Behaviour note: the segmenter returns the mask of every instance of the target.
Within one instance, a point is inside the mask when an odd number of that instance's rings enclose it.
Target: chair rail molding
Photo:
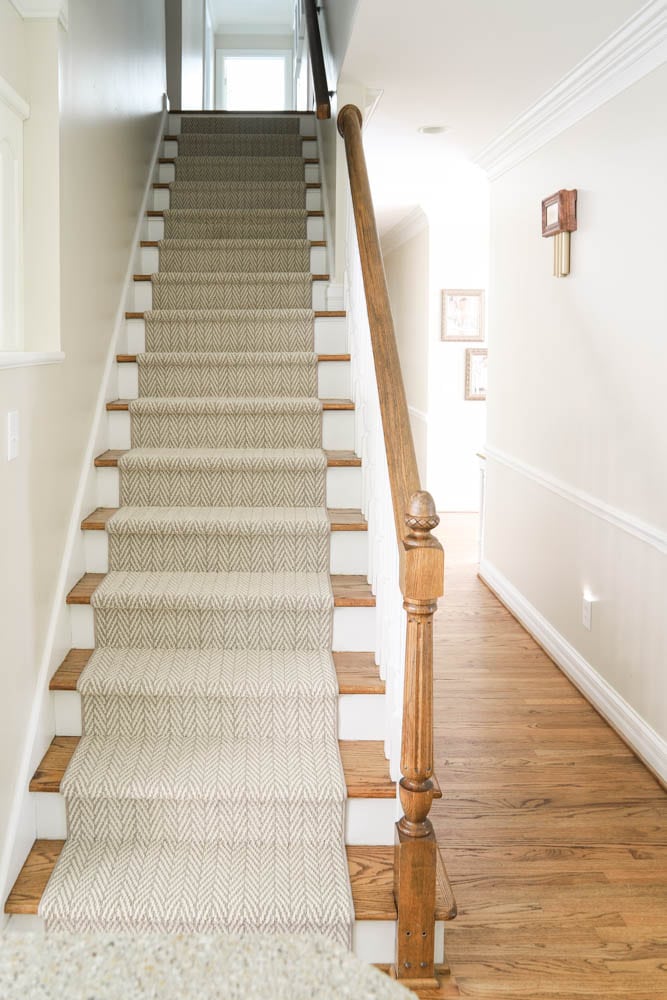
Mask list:
[[[569,485],[546,472],[538,469],[488,444],[484,447],[487,458],[509,468],[520,475],[531,480],[544,488],[593,515],[608,522],[615,527],[637,538],[663,554],[667,554],[667,532],[601,500],[593,495]]]
[[[68,0],[11,0],[11,2],[23,19],[35,19],[56,18],[64,29],[68,30]]]
[[[667,60],[667,0],[650,0],[585,58],[564,76],[534,104],[510,123],[506,129],[479,152],[473,161],[495,180],[564,131],[655,69]]]
[[[511,582],[489,560],[481,559],[479,577],[536,641],[556,664],[646,765],[663,785],[667,786],[667,743],[601,675]]]

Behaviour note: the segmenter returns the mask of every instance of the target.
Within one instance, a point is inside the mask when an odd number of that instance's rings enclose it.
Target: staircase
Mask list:
[[[119,397],[108,403],[108,449],[95,459],[99,507],[82,521],[87,572],[69,594],[73,648],[51,680],[57,733],[32,780],[39,837],[5,906],[17,928],[27,916],[63,930],[320,932],[350,945],[366,962],[391,963],[395,958],[394,823],[400,813],[384,753],[385,721],[384,687],[374,663],[375,601],[367,582],[366,524],[361,514],[361,461],[354,453],[354,418],[344,313],[327,311],[326,251],[315,125],[313,115],[204,115],[172,115],[149,211],[123,351],[117,359]],[[445,874],[438,869],[435,961],[443,961],[443,922],[455,913]]]

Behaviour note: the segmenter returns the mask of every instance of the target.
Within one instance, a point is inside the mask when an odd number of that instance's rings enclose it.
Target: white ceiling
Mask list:
[[[276,29],[291,31],[293,19],[294,0],[208,0],[210,7],[212,18],[217,31],[224,24],[233,25],[237,27],[247,26],[251,30],[261,26],[269,33]]]
[[[364,135],[380,228],[386,230],[420,200],[418,186],[425,174],[434,184],[453,164],[470,159],[644,4],[642,0],[503,0],[422,0],[406,5],[405,0],[359,0],[352,38],[342,68],[342,78],[383,93]],[[450,130],[441,136],[424,136],[417,133],[419,125],[445,124]]]

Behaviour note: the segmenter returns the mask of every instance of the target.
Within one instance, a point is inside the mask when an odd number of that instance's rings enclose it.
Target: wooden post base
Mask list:
[[[458,988],[451,976],[451,970],[447,964],[437,964],[434,969],[435,975],[431,978],[399,978],[396,973],[396,966],[390,966],[388,972],[390,978],[397,980],[408,989],[415,991],[426,991],[430,993],[439,992],[442,1000],[459,997],[460,993]]]

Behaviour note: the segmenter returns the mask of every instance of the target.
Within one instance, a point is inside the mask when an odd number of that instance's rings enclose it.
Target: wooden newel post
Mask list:
[[[433,793],[433,618],[443,586],[443,553],[440,544],[431,534],[439,522],[433,499],[427,492],[419,491],[411,496],[405,518],[403,589],[407,625],[402,740],[400,798],[404,814],[396,825],[395,896],[398,911],[396,977],[402,980],[423,981],[425,986],[437,983],[434,964],[436,896],[437,843],[429,816]]]

